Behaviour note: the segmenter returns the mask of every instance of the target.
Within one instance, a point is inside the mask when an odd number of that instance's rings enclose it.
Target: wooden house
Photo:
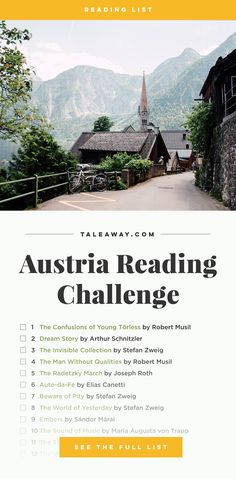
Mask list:
[[[80,163],[98,164],[107,156],[112,156],[116,153],[121,152],[125,152],[131,155],[134,154],[139,154],[142,159],[149,159],[155,163],[162,161],[165,163],[169,160],[169,154],[166,147],[160,132],[157,133],[144,131],[140,132],[135,131],[121,132],[112,131],[110,132],[83,133],[75,143],[71,151]]]
[[[178,160],[179,167],[183,171],[192,169],[192,164],[195,158],[195,156],[192,148],[192,144],[189,138],[189,131],[184,129],[174,130],[165,130],[161,131],[161,134],[172,159],[174,154],[175,155],[175,161],[174,165],[177,165],[176,160]],[[178,157],[176,157],[177,152]]]
[[[219,57],[215,65],[210,70],[202,88],[200,94],[206,102],[214,102],[214,111],[217,124],[221,124],[226,119],[236,113],[236,49],[224,58]]]

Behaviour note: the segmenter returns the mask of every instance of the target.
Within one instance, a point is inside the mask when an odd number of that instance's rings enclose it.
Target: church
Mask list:
[[[119,152],[125,152],[129,154],[139,154],[142,159],[148,159],[157,164],[166,164],[170,157],[163,139],[158,127],[150,122],[150,112],[148,104],[145,72],[143,74],[140,103],[138,108],[139,126],[139,131],[135,130],[131,125],[126,127],[123,131],[87,132],[83,132],[71,149],[72,153],[80,163],[98,164],[107,156],[112,156]]]

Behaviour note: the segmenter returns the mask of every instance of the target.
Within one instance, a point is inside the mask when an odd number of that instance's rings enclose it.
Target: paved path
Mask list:
[[[107,191],[100,193],[82,193],[70,195],[64,195],[42,203],[39,207],[40,210],[62,210],[87,211],[114,210],[118,211],[125,210],[127,211],[132,210],[228,210],[223,205],[198,188],[194,184],[194,176],[192,172],[188,172],[180,174],[158,177],[137,185],[127,190],[119,191]]]

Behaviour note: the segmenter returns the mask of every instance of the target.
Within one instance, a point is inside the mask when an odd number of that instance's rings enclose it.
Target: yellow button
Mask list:
[[[182,437],[60,437],[60,457],[182,457]]]

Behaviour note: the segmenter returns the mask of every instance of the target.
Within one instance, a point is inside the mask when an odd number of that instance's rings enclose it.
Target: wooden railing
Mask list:
[[[23,184],[30,181],[30,191],[22,194],[18,194],[8,197],[4,199],[0,200],[0,205],[6,204],[9,202],[23,198],[32,196],[33,199],[32,204],[36,209],[39,201],[39,193],[46,191],[63,186],[67,186],[69,191],[69,183],[70,175],[76,173],[72,172],[61,172],[63,173],[58,173],[46,175],[34,175],[34,176],[17,180],[5,181],[0,183],[0,190],[1,192],[1,187],[12,186],[19,184]],[[40,180],[47,178],[55,178],[60,176],[65,176],[66,180],[46,187],[40,188]]]
[[[39,201],[39,194],[59,187],[66,186],[68,194],[70,193],[69,186],[70,178],[79,172],[66,171],[66,172],[44,175],[35,175],[31,177],[23,178],[23,179],[0,182],[0,194],[2,187],[12,186],[29,182],[30,186],[29,191],[25,192],[25,193],[13,195],[2,199],[0,199],[0,206],[7,204],[15,200],[20,200],[27,197],[32,197],[32,207],[37,208]],[[43,179],[50,178],[58,178],[59,177],[65,178],[65,181],[60,181],[50,186],[40,187],[40,183]],[[107,174],[108,182],[114,177],[116,181],[121,172],[115,171]],[[91,170],[83,172],[87,175],[96,173],[95,170]]]

